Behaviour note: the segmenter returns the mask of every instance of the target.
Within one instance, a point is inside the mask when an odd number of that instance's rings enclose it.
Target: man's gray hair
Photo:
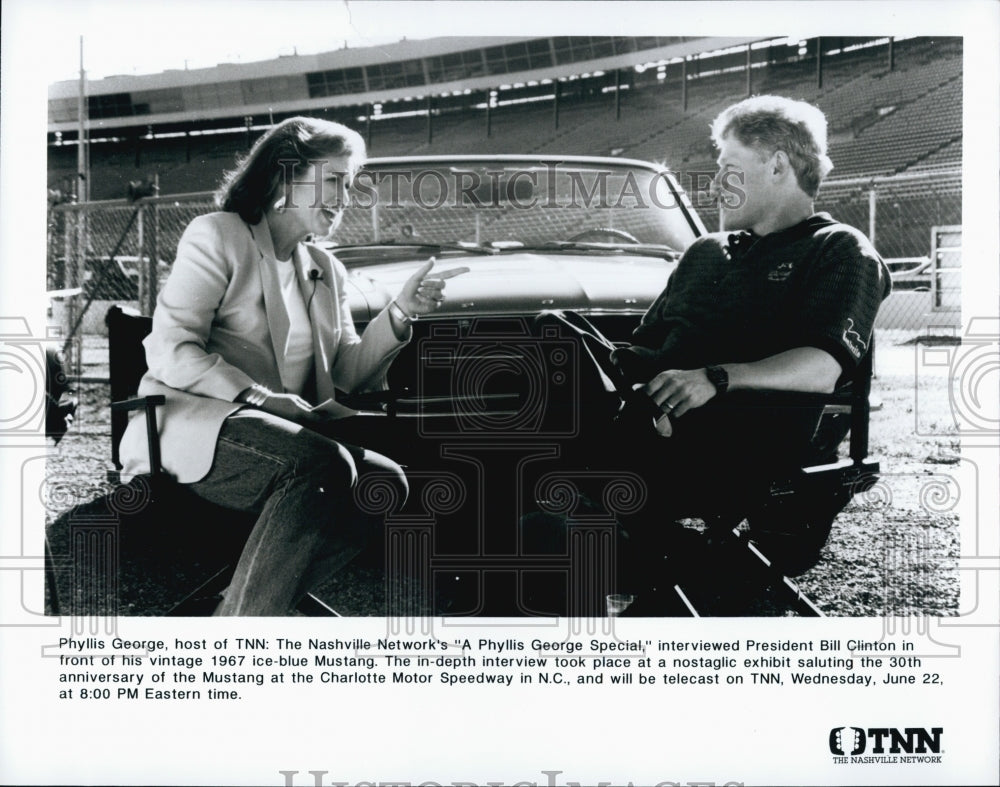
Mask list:
[[[827,154],[827,119],[820,109],[803,101],[768,95],[749,98],[727,108],[713,121],[711,133],[713,142],[719,147],[724,138],[731,135],[742,144],[768,156],[779,150],[785,152],[790,161],[800,188],[811,197],[815,197],[821,182],[833,166]]]

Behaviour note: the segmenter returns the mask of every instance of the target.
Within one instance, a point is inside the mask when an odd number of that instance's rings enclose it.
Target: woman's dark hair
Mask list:
[[[295,169],[292,164],[301,169],[309,166],[310,161],[332,157],[347,156],[351,175],[360,167],[366,156],[364,140],[358,133],[338,123],[319,119],[299,116],[283,120],[259,138],[248,153],[238,161],[235,169],[226,173],[215,197],[217,205],[224,211],[238,213],[244,221],[255,225],[261,220],[268,205],[277,200],[284,192],[286,179],[290,179]]]

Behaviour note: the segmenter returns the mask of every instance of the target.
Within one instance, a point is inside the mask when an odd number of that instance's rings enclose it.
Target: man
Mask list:
[[[713,185],[720,205],[723,231],[700,238],[685,252],[666,288],[649,309],[634,334],[632,346],[613,351],[612,360],[628,382],[641,387],[659,409],[653,431],[648,413],[636,420],[623,450],[625,464],[643,473],[648,498],[640,514],[623,522],[642,557],[659,554],[648,546],[648,537],[678,532],[666,524],[676,518],[695,515],[692,508],[707,499],[732,501],[736,523],[756,483],[779,469],[799,467],[815,457],[812,442],[821,408],[715,407],[726,391],[770,389],[828,393],[847,380],[869,348],[876,312],[891,288],[889,273],[877,252],[861,232],[812,209],[820,183],[833,166],[826,154],[826,121],[821,111],[806,103],[773,96],[749,98],[723,111],[713,123],[711,136],[719,151],[719,170]]]
[[[719,172],[713,184],[720,203],[723,231],[697,240],[686,252],[664,293],[655,301],[635,333],[633,347],[614,356],[630,378],[653,372],[644,390],[675,419],[705,404],[723,390],[764,389],[830,392],[849,374],[867,350],[877,309],[890,290],[889,274],[877,253],[861,232],[812,209],[821,180],[833,166],[826,155],[826,122],[822,112],[806,103],[771,96],[750,98],[723,111],[712,125],[712,137],[719,150]]]

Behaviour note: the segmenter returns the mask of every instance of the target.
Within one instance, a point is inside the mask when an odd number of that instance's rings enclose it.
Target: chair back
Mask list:
[[[875,337],[873,332],[868,350],[857,366],[851,382],[851,416],[849,456],[857,464],[868,457],[869,445],[870,404],[871,382],[873,376],[875,343]]]
[[[120,402],[136,395],[140,380],[148,368],[142,341],[152,330],[152,318],[114,304],[108,311],[105,320],[108,330],[110,390],[111,402]],[[111,410],[111,436],[112,460],[116,468],[120,470],[122,466],[119,456],[119,445],[128,422],[128,412]]]

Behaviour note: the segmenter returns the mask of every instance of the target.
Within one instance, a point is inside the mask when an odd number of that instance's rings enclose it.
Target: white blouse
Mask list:
[[[291,260],[277,262],[277,268],[283,301],[289,318],[289,328],[284,350],[284,374],[281,379],[286,393],[302,394],[313,364],[313,344],[311,324],[295,270],[296,258],[294,254]]]

